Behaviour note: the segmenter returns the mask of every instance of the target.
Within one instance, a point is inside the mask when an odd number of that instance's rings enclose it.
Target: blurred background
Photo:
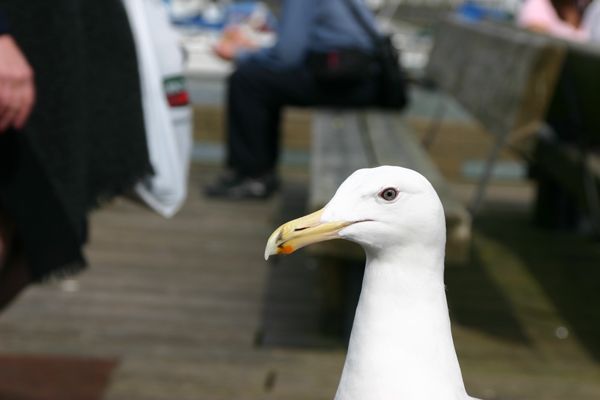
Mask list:
[[[600,51],[591,39],[572,41],[536,26],[532,33],[517,24],[523,3],[518,0],[388,0],[367,0],[398,50],[409,85],[410,105],[403,111],[381,113],[376,110],[285,109],[280,172],[283,183],[280,193],[266,201],[230,202],[204,198],[200,189],[217,171],[224,159],[226,79],[235,66],[214,54],[224,28],[234,23],[244,26],[246,37],[258,46],[274,44],[281,2],[172,0],[163,2],[184,56],[184,73],[191,113],[176,116],[194,138],[182,147],[192,152],[187,197],[178,213],[167,219],[131,200],[117,200],[93,215],[88,255],[91,268],[79,276],[33,287],[0,318],[0,399],[172,400],[333,399],[344,361],[346,341],[360,286],[362,255],[341,249],[302,251],[287,258],[264,262],[262,254],[268,235],[280,223],[310,211],[315,202],[315,178],[324,173],[316,159],[329,156],[318,149],[315,130],[349,130],[354,117],[367,119],[362,129],[385,129],[369,124],[371,116],[387,119],[416,145],[414,158],[426,158],[453,203],[445,277],[455,344],[468,393],[486,400],[600,399],[600,204],[598,194],[600,175],[600,124],[595,110],[600,102]]]

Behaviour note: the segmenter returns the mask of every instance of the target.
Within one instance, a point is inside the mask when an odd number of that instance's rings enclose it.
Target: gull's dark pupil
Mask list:
[[[388,188],[383,191],[381,195],[382,198],[387,201],[390,201],[395,199],[397,195],[397,191],[396,190],[392,188]]]

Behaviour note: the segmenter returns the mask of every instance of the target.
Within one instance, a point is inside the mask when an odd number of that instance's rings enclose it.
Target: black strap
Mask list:
[[[342,0],[348,7],[356,21],[361,25],[362,29],[368,34],[376,46],[378,45],[382,38],[380,33],[375,27],[368,23],[358,8],[355,0]]]

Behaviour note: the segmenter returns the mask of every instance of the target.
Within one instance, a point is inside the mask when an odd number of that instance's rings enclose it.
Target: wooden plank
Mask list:
[[[533,134],[543,118],[555,85],[566,48],[564,43],[545,36],[514,28],[491,23],[472,23],[450,17],[440,25],[426,73],[444,90],[451,94],[488,130],[497,135],[516,133],[519,137]]]
[[[355,170],[373,165],[369,147],[364,135],[365,122],[362,113],[354,111],[342,112],[319,112],[315,117],[313,129],[309,209],[314,210],[323,207],[333,195],[341,183]],[[343,340],[348,333],[345,319],[348,293],[344,284],[350,261],[364,260],[364,252],[360,246],[348,241],[336,240],[321,243],[312,246],[308,249],[310,254],[318,257],[318,289],[321,294],[318,309],[319,331],[329,336],[333,335]],[[339,268],[343,263],[346,268]],[[363,281],[360,275],[358,282]]]
[[[333,195],[341,183],[353,172],[357,169],[366,167],[371,165],[368,154],[361,136],[359,116],[356,112],[348,111],[318,111],[314,118],[312,133],[311,181],[309,203],[311,209],[318,209],[325,205]]]

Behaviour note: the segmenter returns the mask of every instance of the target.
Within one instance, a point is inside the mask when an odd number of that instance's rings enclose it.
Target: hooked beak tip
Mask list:
[[[321,220],[323,209],[313,213],[286,223],[282,225],[273,232],[269,238],[266,245],[264,256],[266,261],[271,255],[280,254],[290,254],[299,249],[311,244],[337,238],[340,230],[353,223],[344,221],[324,222]]]

